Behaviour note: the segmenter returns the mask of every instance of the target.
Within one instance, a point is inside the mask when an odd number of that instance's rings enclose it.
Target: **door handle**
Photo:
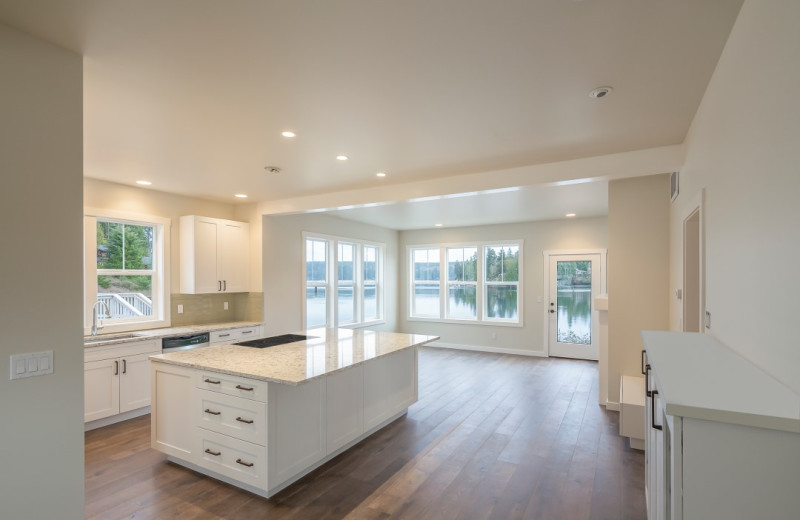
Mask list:
[[[659,430],[663,430],[663,425],[657,425],[655,422],[655,396],[659,394],[658,390],[653,390],[651,394],[651,426],[655,429]]]
[[[117,360],[114,361],[115,365],[115,368],[114,375],[119,375],[119,361]]]
[[[648,363],[645,367],[646,385],[646,395],[647,397],[651,397],[653,391],[650,390],[649,385],[649,372],[651,369],[651,367]]]
[[[218,292],[221,292],[222,290],[222,282],[218,280]]]
[[[645,375],[646,373],[645,368],[644,368],[646,364],[645,361],[646,353],[645,349],[642,349],[641,354],[641,363],[640,365],[642,374]]]
[[[127,370],[127,363],[125,359],[122,360],[123,366],[122,374],[126,374]]]
[[[227,291],[227,281],[225,280],[223,280],[223,291]]]

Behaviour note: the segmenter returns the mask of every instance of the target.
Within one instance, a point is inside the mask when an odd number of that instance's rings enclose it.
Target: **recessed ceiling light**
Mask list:
[[[344,155],[338,155],[337,154],[336,159],[340,161],[344,161],[348,160],[348,156]]]
[[[569,213],[564,216],[568,217],[574,217],[577,215],[574,213]]]
[[[245,194],[235,194],[235,197],[238,198],[246,198],[249,196]]]
[[[152,185],[152,182],[144,180],[137,180],[136,183],[137,184],[144,186],[148,186]]]
[[[289,130],[281,132],[281,134],[283,137],[292,138],[296,136],[296,133],[292,131],[287,131]]]
[[[435,227],[441,227],[444,225],[441,223],[437,223],[436,222]]]
[[[603,87],[599,87],[594,89],[589,93],[589,97],[597,99],[603,98],[609,95],[613,90],[613,88],[609,86],[605,86]]]
[[[387,174],[384,172],[379,172],[375,174],[377,175],[375,176],[380,177],[386,177]]]

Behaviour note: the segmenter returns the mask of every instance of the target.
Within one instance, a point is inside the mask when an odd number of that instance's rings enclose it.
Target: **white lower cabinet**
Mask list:
[[[256,325],[255,326],[243,327],[210,332],[209,343],[210,346],[217,345],[234,343],[262,337],[263,334],[262,330],[263,330],[262,326]]]
[[[295,385],[273,383],[201,369],[189,368],[153,360],[151,366],[153,399],[151,429],[151,447],[169,455],[173,461],[263,496],[271,496],[401,414],[417,399],[417,348],[410,348]],[[365,422],[367,401],[371,403],[371,423]]]
[[[150,405],[150,383],[149,356],[161,352],[159,343],[155,339],[119,345],[85,349],[84,378],[84,419],[87,423],[146,408]]]

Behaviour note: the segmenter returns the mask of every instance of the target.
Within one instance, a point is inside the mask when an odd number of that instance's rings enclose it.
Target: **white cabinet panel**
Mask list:
[[[180,264],[181,268],[180,289],[182,293],[189,294],[247,292],[249,288],[249,224],[241,222],[190,215],[180,217],[180,247],[181,251]]]
[[[150,382],[149,357],[153,353],[148,353],[127,357],[121,359],[121,365],[119,382],[120,386],[119,394],[120,404],[120,413],[145,407],[150,405],[151,397]]]
[[[84,363],[84,404],[85,422],[105,418],[119,413],[119,392],[118,373],[119,361],[115,359],[107,360],[92,361]]]
[[[192,369],[159,363],[151,363],[151,382],[154,398],[151,411],[151,447],[169,455],[175,456],[191,461],[192,447],[195,437],[195,429],[192,419],[192,410],[195,374]]]
[[[332,374],[327,377],[326,406],[327,410],[326,453],[330,454],[357,438],[364,432],[363,408],[363,376],[362,365],[353,368]]]
[[[364,364],[364,416],[365,430],[369,430],[401,411],[407,408],[417,400],[416,367],[416,348],[410,348],[385,356],[379,357]]]

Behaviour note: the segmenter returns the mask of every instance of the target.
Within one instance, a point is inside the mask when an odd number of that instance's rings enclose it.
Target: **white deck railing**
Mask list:
[[[109,307],[111,318],[115,319],[136,317],[152,315],[152,301],[146,296],[140,293],[98,293],[98,300],[103,302]]]

